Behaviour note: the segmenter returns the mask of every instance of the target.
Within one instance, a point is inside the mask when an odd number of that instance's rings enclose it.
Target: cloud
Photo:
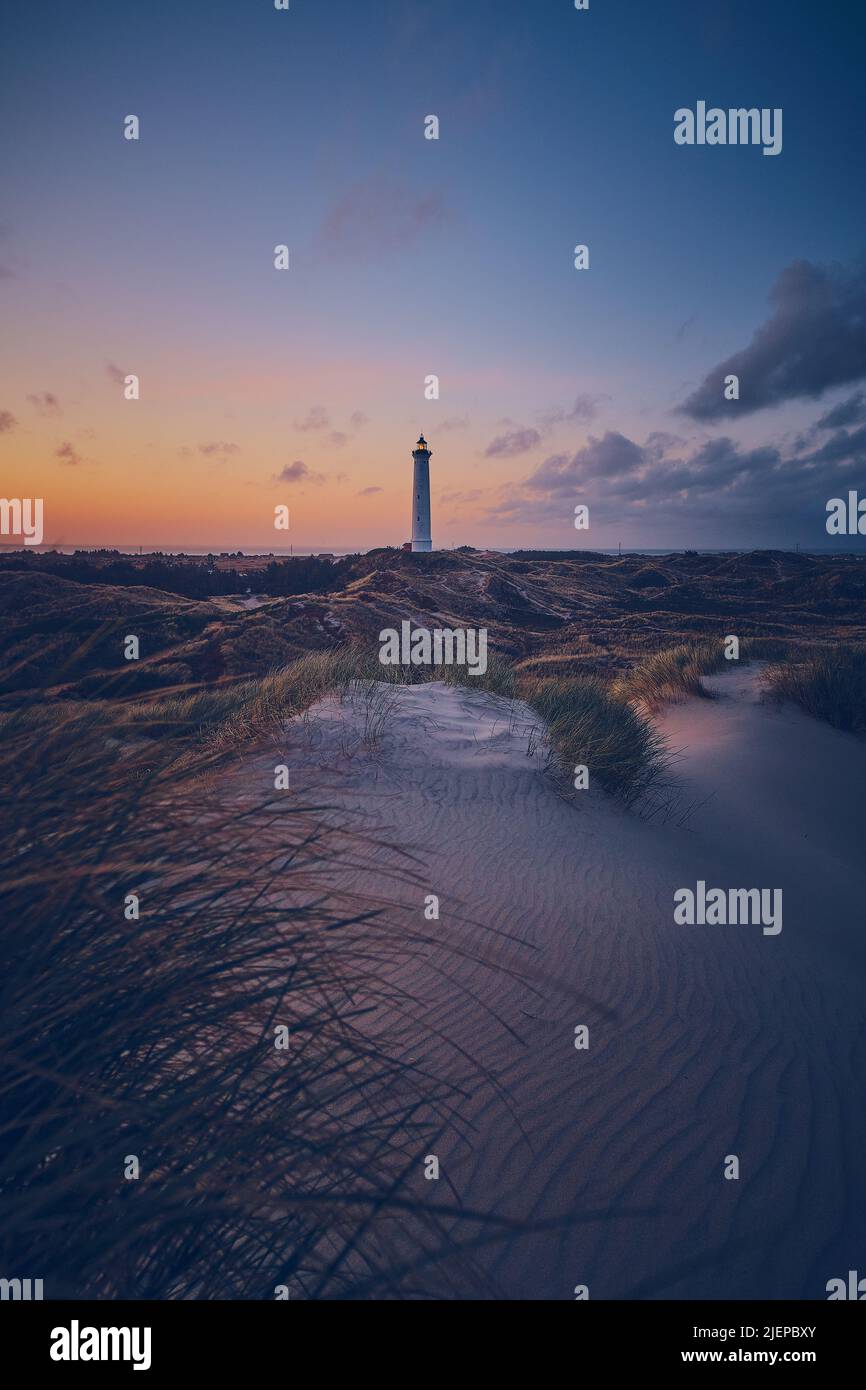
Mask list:
[[[354,411],[350,418],[350,423],[355,430],[359,429],[370,422],[368,418],[362,411]]]
[[[588,503],[592,523],[651,523],[655,534],[666,531],[689,538],[701,530],[715,542],[736,543],[760,532],[762,544],[770,534],[784,544],[806,533],[825,540],[826,501],[858,485],[866,453],[866,424],[855,430],[837,429],[812,453],[800,454],[773,441],[748,449],[724,435],[691,445],[676,436],[654,433],[641,443],[611,430],[575,452],[550,455],[521,482],[504,484],[482,519],[497,525],[533,524],[556,528],[568,527],[575,503]]]
[[[26,399],[36,410],[41,417],[56,417],[63,414],[57,397],[52,393],[47,391],[40,394],[29,394]]]
[[[325,475],[312,472],[303,460],[296,460],[290,464],[286,464],[275,478],[275,481],[290,484],[305,482],[319,485],[325,481]]]
[[[127,374],[113,363],[108,362],[105,369],[106,374],[112,381],[119,385],[124,385]]]
[[[294,424],[296,429],[302,432],[318,431],[328,428],[330,424],[330,417],[327,411],[321,406],[316,406],[311,408],[303,421],[295,421]]]
[[[823,430],[856,424],[866,420],[866,394],[863,390],[859,390],[832,408],[815,422],[815,430]]]
[[[813,464],[836,463],[856,456],[861,462],[866,455],[866,425],[850,434],[846,428],[838,430],[809,458]]]
[[[608,431],[601,439],[590,438],[589,442],[570,457],[565,454],[554,455],[544,461],[526,481],[526,485],[530,490],[553,494],[563,492],[571,493],[582,486],[587,477],[611,477],[632,471],[644,461],[644,452],[639,446],[620,433]]]
[[[697,314],[692,314],[679,326],[675,332],[674,337],[676,341],[682,341],[693,326],[697,319]]]
[[[237,444],[229,442],[207,442],[198,444],[198,452],[207,457],[218,455],[225,456],[238,454],[243,451]]]
[[[359,496],[368,496],[383,492],[383,488],[379,486],[369,486],[359,491],[356,495]]]
[[[714,367],[679,408],[682,413],[700,422],[746,414],[793,399],[817,399],[827,390],[866,378],[866,260],[851,268],[823,267],[801,259],[784,268],[770,292],[771,317],[755,331],[749,344]],[[731,375],[739,377],[739,401],[724,400],[724,377]]]
[[[358,256],[384,255],[408,246],[415,242],[430,228],[441,224],[447,217],[441,193],[432,190],[421,194],[393,180],[377,177],[357,182],[350,187],[323,222],[319,235],[321,246],[331,254]]]
[[[611,398],[603,394],[597,395],[582,393],[577,396],[571,411],[566,416],[567,420],[591,421],[597,416],[599,404]]]
[[[0,433],[10,432],[17,427],[18,422],[15,416],[9,410],[0,410]]]
[[[345,433],[338,431],[332,431],[328,437],[328,441],[333,447],[338,448],[343,447],[349,438]]]
[[[485,457],[513,457],[525,452],[537,445],[541,440],[541,435],[537,430],[530,428],[517,428],[497,437],[485,448]]]
[[[71,442],[66,441],[59,446],[55,451],[55,457],[59,458],[66,466],[79,466],[83,461],[82,457],[78,454]]]
[[[560,424],[567,422],[580,422],[587,423],[595,419],[599,412],[599,406],[612,398],[603,392],[598,394],[584,393],[579,393],[575,399],[571,409],[549,411],[540,415],[539,418],[545,430],[549,430]]]

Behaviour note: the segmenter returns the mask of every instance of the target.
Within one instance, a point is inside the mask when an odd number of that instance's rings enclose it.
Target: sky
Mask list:
[[[569,0],[294,0],[282,11],[269,0],[93,0],[83,5],[20,2],[9,7],[0,70],[3,200],[0,221],[0,483],[3,497],[43,497],[45,542],[151,548],[350,550],[400,544],[410,536],[411,447],[422,430],[431,446],[433,547],[861,547],[866,537],[827,535],[827,500],[866,487],[866,101],[863,96],[866,19],[859,3],[815,4],[800,0],[595,0],[582,12]],[[698,105],[782,109],[782,152],[765,156],[760,145],[677,145],[674,112]],[[289,506],[290,532],[274,531],[276,506]],[[123,138],[127,115],[139,116],[140,139]],[[137,374],[141,398],[125,400],[124,379]],[[739,400],[724,399],[726,375],[739,377]],[[575,505],[588,507],[589,529],[574,529]],[[575,270],[575,246],[588,246],[589,268]],[[274,268],[277,245],[289,247],[289,269]],[[439,118],[439,139],[424,138],[428,115]]]

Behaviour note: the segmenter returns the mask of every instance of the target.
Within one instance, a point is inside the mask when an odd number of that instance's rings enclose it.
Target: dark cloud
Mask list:
[[[63,414],[57,397],[52,393],[47,391],[39,394],[29,394],[26,399],[34,408],[40,416],[52,418]]]
[[[356,495],[359,496],[368,496],[382,492],[383,488],[379,486],[369,486],[359,491]]]
[[[576,502],[589,504],[591,520],[602,524],[651,521],[656,533],[683,534],[685,544],[698,530],[718,541],[723,527],[730,526],[725,542],[758,534],[786,539],[809,533],[824,540],[825,502],[861,482],[866,452],[866,425],[856,430],[837,429],[816,451],[802,454],[773,443],[747,449],[725,435],[689,447],[677,436],[654,433],[642,445],[617,432],[608,432],[575,452],[550,455],[522,483],[505,485],[485,516],[488,521],[500,524],[567,525]]]
[[[16,428],[18,423],[16,418],[9,410],[2,410],[0,413],[0,433],[9,432]]]
[[[849,269],[822,267],[801,259],[784,269],[769,294],[773,314],[754,334],[749,345],[715,366],[679,409],[695,420],[708,421],[742,415],[789,400],[820,397],[827,390],[866,378],[866,261]],[[724,400],[724,377],[731,375],[739,377],[739,401]]]
[[[66,466],[78,466],[84,461],[78,453],[71,442],[66,441],[59,446],[55,451],[55,457],[59,458]]]
[[[369,422],[368,418],[362,411],[354,411],[350,417],[350,423],[355,430],[360,429]]]
[[[845,429],[836,430],[811,456],[810,461],[816,464],[839,462],[854,457],[866,460],[866,425],[850,433]]]
[[[320,242],[328,252],[339,255],[364,256],[385,255],[413,244],[430,228],[440,224],[446,219],[445,205],[440,193],[431,190],[421,194],[392,180],[381,178],[371,178],[353,184],[324,221],[320,231]]]
[[[515,429],[497,437],[487,446],[484,454],[488,457],[513,457],[526,452],[540,442],[541,436],[537,430],[530,428],[524,429]]]
[[[552,494],[563,492],[570,493],[582,486],[586,478],[613,476],[634,470],[644,462],[644,451],[636,444],[620,433],[608,431],[601,439],[591,437],[588,443],[571,456],[564,454],[553,455],[544,461],[526,481],[526,485],[530,490]]]
[[[285,465],[278,476],[280,481],[287,482],[296,482],[301,481],[309,476],[309,469],[305,462],[297,460],[292,463]]]
[[[436,427],[437,433],[446,433],[466,430],[469,426],[469,417],[464,415],[459,417],[451,417],[439,423]]]
[[[112,381],[119,385],[125,385],[125,378],[127,374],[113,363],[108,362],[105,369],[106,374]]]
[[[207,442],[198,444],[199,453],[205,456],[225,456],[238,454],[242,451],[237,444],[229,442]]]
[[[643,447],[651,456],[660,456],[678,447],[684,447],[688,441],[681,436],[662,431],[653,431],[648,436]]]
[[[334,448],[340,448],[344,446],[348,440],[348,436],[344,433],[340,431],[332,431],[328,437],[328,441]]]
[[[325,475],[313,472],[303,460],[296,460],[290,464],[285,464],[280,473],[276,476],[275,481],[290,484],[303,483],[301,482],[320,484],[325,481]]]
[[[822,430],[838,428],[859,423],[866,420],[866,394],[863,390],[859,390],[833,407],[816,421],[815,430]]]

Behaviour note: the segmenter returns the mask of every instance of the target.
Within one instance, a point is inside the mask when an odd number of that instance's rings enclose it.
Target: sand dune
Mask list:
[[[572,1222],[486,1245],[476,1257],[503,1297],[568,1299],[584,1283],[591,1298],[824,1298],[827,1279],[863,1264],[866,1228],[862,1175],[866,1119],[850,1098],[865,1094],[866,1058],[863,1031],[866,746],[794,711],[761,705],[754,670],[714,677],[715,701],[692,701],[668,710],[660,722],[677,755],[677,812],[663,825],[624,811],[593,788],[564,801],[544,771],[545,751],[531,711],[488,695],[444,686],[381,687],[374,700],[325,701],[286,732],[285,754],[296,789],[326,783],[337,813],[393,845],[336,876],[342,888],[394,902],[393,910],[421,923],[426,894],[439,895],[442,934],[456,934],[469,955],[458,961],[445,947],[401,969],[412,1006],[380,1023],[407,1057],[458,1078],[465,1048],[485,1069],[447,1127],[419,1155],[415,1194],[425,1200],[450,1194],[468,1207],[541,1223],[570,1215]],[[700,880],[709,886],[783,889],[783,930],[771,937],[757,925],[674,925],[674,891]],[[424,1151],[439,1155],[439,1184],[423,1178]],[[401,883],[401,850],[412,851],[415,880]],[[723,1179],[725,1158],[739,1156],[740,1180]],[[574,1049],[574,1029],[589,1025],[589,1050]],[[263,753],[251,761],[263,778],[275,760]]]

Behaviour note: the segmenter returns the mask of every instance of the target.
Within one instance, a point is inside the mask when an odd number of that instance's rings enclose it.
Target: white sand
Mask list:
[[[758,704],[754,669],[714,678],[720,699],[675,705],[659,721],[678,756],[679,807],[694,806],[687,824],[646,822],[592,788],[572,804],[560,798],[546,774],[531,712],[486,695],[437,684],[381,690],[373,703],[326,701],[287,731],[285,754],[296,788],[328,781],[330,802],[396,847],[340,880],[350,890],[392,900],[421,925],[425,893],[439,894],[442,929],[500,968],[434,951],[402,981],[417,1000],[401,1021],[387,1020],[406,1056],[456,1078],[463,1047],[491,1073],[475,1080],[452,1125],[418,1155],[417,1197],[454,1197],[468,1207],[538,1222],[571,1215],[578,1223],[486,1246],[477,1257],[505,1297],[570,1299],[575,1284],[588,1284],[590,1297],[824,1298],[826,1281],[866,1260],[864,991],[866,745],[799,714]],[[710,887],[783,888],[784,926],[779,936],[765,936],[759,925],[675,926],[673,892],[701,879]],[[394,882],[398,846],[416,854],[417,884]],[[438,1154],[443,1175],[437,1185],[422,1178],[424,1153]],[[572,1034],[577,1024],[590,1025],[590,1050],[575,1051]],[[723,1180],[728,1154],[740,1156],[740,1181]],[[252,760],[263,778],[275,761],[270,752]],[[502,972],[503,964],[527,968],[531,981]],[[491,936],[487,928],[510,934],[522,947]]]

